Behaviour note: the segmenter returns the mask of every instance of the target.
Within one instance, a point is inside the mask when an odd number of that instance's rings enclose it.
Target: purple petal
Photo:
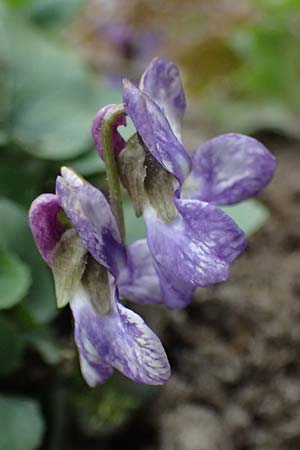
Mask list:
[[[76,340],[85,371],[84,375],[88,383],[92,385],[105,381],[111,373],[109,366],[115,368],[136,382],[155,385],[164,383],[170,377],[170,367],[164,350],[161,343],[155,334],[148,328],[143,320],[138,315],[124,307],[115,300],[115,304],[110,313],[104,316],[97,314],[91,305],[85,290],[80,288],[71,303],[73,313],[75,321],[75,332]],[[116,293],[112,287],[112,297]],[[98,369],[99,373],[97,378]]]
[[[61,170],[61,174],[65,181],[71,185],[71,186],[76,187],[86,183],[86,181],[75,171],[71,168],[64,166],[62,166],[60,172]]]
[[[138,28],[128,24],[114,22],[110,22],[105,24],[101,27],[101,31],[110,44],[114,45],[118,50],[122,52],[123,57],[131,59],[148,61],[149,59],[149,54],[151,58],[160,44],[160,36],[158,35],[157,30],[153,30]]]
[[[183,195],[187,197],[196,198],[217,204],[230,204],[239,202],[255,195],[262,190],[272,177],[276,164],[276,160],[262,144],[255,139],[239,134],[225,134],[208,141],[198,148],[192,155],[194,167],[183,188]]]
[[[244,233],[230,217],[223,211],[217,207],[208,203],[196,200],[175,199],[175,204],[185,223],[185,229],[189,237],[196,243],[201,243],[222,260],[230,263],[234,261],[244,250],[246,246],[246,238]]]
[[[42,194],[32,202],[29,213],[29,223],[38,249],[41,255],[47,264],[51,266],[53,262],[53,251],[55,247],[65,230],[64,226],[59,221],[57,216],[62,210],[57,198],[54,194]]]
[[[186,108],[186,103],[185,96],[178,68],[174,63],[161,59],[155,58],[146,69],[141,79],[140,85],[140,89],[144,92],[161,108],[171,127],[176,137],[181,141],[181,128],[182,118]]]
[[[137,36],[136,30],[134,27],[124,23],[109,22],[104,24],[101,28],[101,30],[108,41],[109,42],[121,50],[126,49],[131,46],[135,45],[135,40]]]
[[[205,287],[224,280],[229,276],[229,265],[244,250],[246,242],[244,234],[228,215],[215,206],[202,201],[175,199],[175,203],[179,213],[178,217],[172,223],[165,223],[158,219],[149,207],[144,214],[147,226],[147,234],[148,244],[154,260],[154,264],[162,284],[162,290],[165,297],[164,302],[171,307],[185,306],[188,302],[191,294],[196,287]],[[170,296],[173,292],[174,297]]]
[[[116,222],[108,202],[100,191],[87,183],[82,184],[78,186],[73,186],[67,182],[64,178],[58,176],[56,184],[56,191],[59,202],[87,249],[98,262],[106,267],[113,274],[117,276],[125,263],[125,251]]]
[[[113,368],[111,365],[104,362],[90,343],[87,335],[84,329],[79,328],[75,323],[75,341],[80,353],[79,354],[81,372],[85,380],[90,387],[94,387],[98,384],[102,384],[111,376],[113,372]]]
[[[160,284],[159,279],[153,265],[153,260],[146,239],[136,241],[127,247],[127,262],[125,267],[122,271],[117,281],[120,297],[143,304],[151,303],[156,304],[163,302],[160,289]]]
[[[181,184],[190,172],[191,168],[191,159],[179,140],[175,136],[168,121],[162,111],[152,99],[133,85],[128,80],[124,80],[124,101],[126,112],[133,122],[137,131],[141,137],[145,145],[153,156],[165,169],[176,177]]]
[[[182,308],[186,307],[189,303],[195,289],[194,285],[189,281],[187,282],[183,279],[177,277],[175,273],[169,273],[158,263],[154,259],[154,264],[160,283],[161,294],[162,298],[162,302],[170,308]]]
[[[80,285],[75,295],[70,304],[73,314],[75,322],[75,341],[79,351],[81,371],[84,378],[89,386],[94,387],[98,384],[104,383],[113,373],[113,367],[108,363],[104,361],[90,341],[89,336],[89,327],[85,327],[85,321],[81,319],[83,318],[86,310],[91,311],[90,301],[87,292]],[[93,311],[92,309],[93,314],[97,314]]]
[[[94,143],[96,147],[101,158],[104,159],[103,154],[102,138],[101,134],[103,121],[106,114],[110,109],[115,107],[117,105],[109,104],[104,107],[97,112],[93,120],[92,127],[92,135]],[[118,117],[113,126],[112,132],[113,136],[113,144],[116,157],[125,146],[126,142],[117,130],[118,126],[126,126],[126,118],[125,114]]]

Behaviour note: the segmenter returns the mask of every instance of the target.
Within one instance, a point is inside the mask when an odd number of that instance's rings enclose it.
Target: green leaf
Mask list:
[[[33,0],[6,0],[6,3],[12,6],[17,7],[23,6],[29,3],[32,3]]]
[[[0,174],[0,191],[2,196],[8,197],[18,202],[28,204],[31,200],[33,198],[39,194],[38,187],[44,181],[46,169],[45,168],[45,162],[38,160],[32,161],[32,159],[27,157],[25,161],[24,155],[23,153],[23,158],[18,158],[10,149],[11,157],[6,159],[6,155],[1,155]]]
[[[232,206],[221,207],[238,225],[247,235],[251,235],[260,229],[269,217],[269,213],[266,207],[257,200],[251,199]]]
[[[55,337],[50,334],[48,330],[43,327],[42,329],[38,329],[29,334],[25,334],[24,338],[29,345],[38,352],[41,357],[47,364],[51,365],[55,365],[61,362],[63,356],[63,352],[61,348],[58,343],[55,339]]]
[[[35,321],[40,322],[46,322],[52,319],[56,313],[56,308],[53,283],[51,273],[38,252],[30,230],[28,224],[27,211],[14,202],[0,197],[0,245],[17,254],[27,265],[30,269],[32,276],[32,282],[27,296],[22,305],[26,307]]]
[[[124,204],[124,214],[126,233],[126,240],[128,244],[138,239],[142,239],[146,237],[146,227],[143,218],[137,218],[133,208],[131,202],[127,201]]]
[[[30,276],[30,272],[26,265],[15,255],[4,250],[0,249],[0,309],[6,309],[11,307],[20,302],[27,292],[29,288],[31,279]]]
[[[105,164],[103,160],[99,156],[96,150],[94,150],[85,155],[69,163],[70,167],[71,167],[83,176],[86,177],[105,172]]]
[[[21,257],[25,255],[28,249],[28,243],[27,239],[30,235],[28,226],[27,217],[25,210],[15,202],[5,198],[0,198],[0,215],[1,219],[0,224],[0,245],[5,247],[19,254]]]
[[[23,398],[6,396],[0,395],[0,450],[36,450],[41,443],[44,430],[44,423],[38,403],[32,400]]]
[[[22,337],[12,324],[7,320],[1,317],[0,318],[0,362],[1,360],[0,369],[0,375],[7,375],[17,369],[21,361],[22,356],[24,347],[24,343]]]
[[[9,77],[13,110],[10,113],[12,118],[10,132],[12,138],[22,146],[24,150],[40,158],[61,160],[75,157],[83,153],[91,144],[90,126],[95,112],[102,106],[107,103],[117,102],[121,100],[120,92],[111,89],[98,81],[76,54],[58,45],[28,23],[15,11],[5,8],[0,16],[0,25],[4,30],[7,44],[3,59]]]
[[[233,129],[238,132],[250,134],[258,130],[272,130],[298,138],[300,137],[299,125],[300,115],[292,111],[287,107],[282,104],[270,100],[262,102],[261,101],[245,100],[241,99],[236,101],[229,100],[223,103],[217,98],[213,99],[208,97],[202,100],[202,104],[200,108],[213,123],[220,133],[225,133]]]
[[[35,22],[43,27],[56,28],[61,27],[69,22],[73,18],[75,14],[79,12],[79,8],[83,6],[84,0],[63,0],[65,1],[57,0],[31,0],[27,7],[28,0],[25,0],[25,6],[23,9],[24,13],[32,19]]]

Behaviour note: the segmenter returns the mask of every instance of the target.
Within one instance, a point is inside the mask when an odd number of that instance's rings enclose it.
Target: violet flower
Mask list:
[[[123,151],[118,147],[120,173],[124,184],[134,202],[138,215],[142,212],[147,226],[147,240],[153,259],[153,263],[160,280],[164,303],[170,307],[183,307],[187,305],[195,288],[208,286],[226,279],[229,275],[230,264],[245,250],[246,240],[243,231],[217,206],[240,202],[257,194],[271,179],[275,166],[275,159],[261,143],[254,139],[240,134],[226,134],[208,141],[189,155],[183,146],[181,138],[181,128],[182,118],[186,107],[185,96],[177,66],[171,62],[155,58],[144,73],[138,89],[127,80],[124,81],[124,103],[126,113],[133,122],[138,134],[131,140]],[[94,133],[94,140],[101,155],[101,143]]]
[[[109,22],[102,26],[100,29],[105,39],[117,49],[122,57],[126,59],[140,62],[148,60],[154,56],[160,44],[160,37],[157,31],[145,29],[140,29],[128,24],[115,22],[116,23]]]
[[[130,295],[132,300],[139,300],[151,302],[159,301],[159,286],[147,245],[144,240],[135,242],[126,248],[122,242],[119,231],[109,205],[102,193],[83,180],[68,168],[62,168],[62,177],[57,177],[56,194],[42,194],[32,204],[29,215],[31,229],[41,255],[53,271],[59,305],[63,306],[70,301],[75,323],[75,340],[79,351],[81,370],[86,382],[91,386],[102,383],[110,377],[114,368],[138,383],[161,384],[170,377],[170,369],[166,355],[159,339],[147,326],[140,316],[120,304],[119,297]],[[68,218],[61,220],[64,213]]]

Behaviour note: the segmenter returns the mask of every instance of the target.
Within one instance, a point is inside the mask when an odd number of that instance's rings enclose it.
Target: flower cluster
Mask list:
[[[219,206],[236,203],[255,195],[270,181],[275,167],[275,159],[262,144],[252,138],[237,134],[228,134],[217,137],[203,144],[190,155],[184,148],[181,137],[181,124],[186,104],[181,80],[177,67],[169,61],[154,59],[146,70],[138,88],[124,80],[124,109],[115,117],[110,129],[114,154],[119,176],[133,203],[137,216],[143,215],[147,228],[147,238],[126,246],[122,239],[116,217],[104,195],[69,168],[63,168],[56,182],[56,194],[43,194],[33,202],[29,215],[31,228],[40,253],[53,271],[58,304],[61,308],[70,302],[75,321],[75,339],[80,355],[81,370],[90,387],[104,382],[115,368],[136,382],[161,385],[170,375],[169,363],[160,341],[139,316],[121,304],[120,299],[127,299],[140,303],[162,303],[171,308],[183,308],[189,303],[194,290],[225,280],[229,275],[230,264],[241,254],[246,244],[245,234]],[[99,154],[103,158],[104,140],[104,125],[110,112],[116,110],[116,105],[107,105],[98,112],[93,122],[92,133]],[[134,122],[136,134],[126,142],[118,132],[118,125],[126,125],[126,115]]]

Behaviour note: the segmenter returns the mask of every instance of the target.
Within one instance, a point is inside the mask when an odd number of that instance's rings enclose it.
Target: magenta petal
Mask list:
[[[87,249],[98,262],[106,267],[113,275],[117,276],[121,270],[125,263],[125,248],[122,242],[117,225],[109,204],[102,193],[87,182],[77,186],[73,186],[61,177],[57,177],[56,190],[58,200],[70,221],[76,230]]]
[[[193,165],[193,169],[183,188],[183,196],[191,198],[195,198],[221,205],[236,203],[254,196],[262,190],[271,179],[276,165],[276,160],[260,142],[250,137],[238,134],[226,134],[217,137],[206,142],[192,153]]]
[[[114,307],[105,317],[96,313],[90,304],[89,299],[84,289],[80,288],[71,302],[71,306],[75,321],[76,342],[79,349],[82,365],[85,370],[83,374],[90,385],[104,382],[111,374],[110,366],[117,369],[135,382],[155,385],[164,383],[170,377],[170,369],[166,354],[159,339],[138,315],[123,306],[115,299]]]
[[[54,248],[58,242],[65,230],[64,226],[59,221],[57,215],[62,210],[57,198],[54,194],[42,194],[32,202],[29,213],[29,223],[38,249],[41,255],[47,264],[51,266],[53,262],[53,252]]]
[[[154,267],[152,257],[146,239],[140,240],[134,242],[127,247],[127,262],[125,267],[122,271],[117,281],[120,297],[139,303],[145,304],[149,303],[156,304],[162,303],[163,301],[160,288],[160,282]]]
[[[133,85],[128,80],[124,80],[124,101],[126,112],[133,122],[137,131],[141,137],[145,145],[154,158],[169,172],[175,176],[181,184],[190,172],[191,168],[191,161],[190,157],[180,142],[174,134],[167,119],[158,105],[147,95]]]
[[[181,141],[181,128],[182,118],[186,108],[186,103],[185,96],[178,68],[175,64],[169,61],[157,58],[155,58],[146,69],[141,79],[140,85],[140,89],[144,92],[160,107],[168,121],[176,137]]]
[[[244,234],[233,221],[230,217],[221,210],[213,205],[196,200],[190,200],[174,199],[179,213],[177,219],[170,223],[164,223],[156,217],[152,210],[148,209],[145,214],[148,244],[154,260],[154,264],[161,281],[164,301],[169,307],[181,307],[186,305],[190,299],[191,294],[196,287],[205,287],[224,280],[229,276],[229,267],[231,262],[238,257],[245,247],[246,243]]]
[[[105,106],[97,112],[93,120],[92,127],[92,135],[94,143],[96,147],[101,158],[103,159],[103,150],[101,133],[103,120],[105,115],[110,109],[115,107],[117,105],[111,104]],[[117,156],[126,145],[125,141],[117,130],[118,126],[126,126],[126,118],[125,114],[120,116],[119,116],[114,125],[112,130],[113,136],[113,141],[115,156]]]

